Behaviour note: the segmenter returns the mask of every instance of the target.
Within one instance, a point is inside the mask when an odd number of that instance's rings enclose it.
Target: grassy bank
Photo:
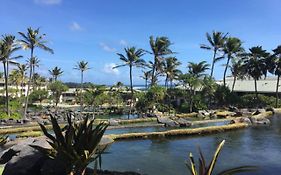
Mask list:
[[[249,125],[242,123],[238,123],[240,124],[235,124],[219,126],[214,126],[206,127],[191,129],[178,129],[160,132],[155,132],[135,133],[117,134],[113,134],[107,135],[110,137],[114,140],[135,139],[142,139],[159,138],[175,136],[184,136],[199,135],[215,133],[223,132],[233,130],[245,128]]]

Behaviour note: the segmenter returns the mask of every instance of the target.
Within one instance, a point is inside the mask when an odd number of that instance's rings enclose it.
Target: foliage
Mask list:
[[[71,114],[67,114],[67,120],[68,124],[64,128],[65,132],[59,127],[57,120],[54,116],[51,116],[51,120],[55,136],[51,135],[47,130],[43,124],[39,124],[43,132],[48,139],[50,139],[49,143],[52,147],[52,149],[48,149],[37,146],[32,146],[42,152],[48,156],[53,159],[60,160],[65,166],[67,174],[80,175],[84,174],[85,169],[89,163],[100,159],[101,155],[105,148],[100,148],[99,144],[106,129],[108,125],[104,123],[100,123],[95,127],[93,126],[94,120],[89,120],[88,116],[81,122],[77,123],[73,123]]]
[[[48,89],[52,91],[52,97],[55,101],[56,107],[59,102],[60,97],[62,94],[64,92],[68,90],[68,87],[61,82],[60,81],[56,81],[54,82],[50,84],[49,83]]]
[[[189,170],[192,175],[212,175],[220,153],[223,146],[225,142],[225,140],[223,140],[218,146],[209,165],[207,165],[203,154],[200,148],[199,149],[200,156],[199,161],[199,166],[198,170],[196,170],[196,166],[192,153],[189,154],[189,158],[190,164],[186,163],[187,166]],[[217,174],[220,175],[228,175],[237,174],[243,172],[255,171],[257,168],[258,167],[250,166],[239,166],[241,167],[237,167],[225,170]]]
[[[9,136],[0,136],[0,146],[4,145],[7,141],[8,137]]]
[[[40,90],[34,90],[30,95],[30,102],[33,103],[37,101],[39,101],[41,103],[43,100],[48,98],[48,91],[43,89],[38,89]]]
[[[257,104],[259,105],[257,106],[261,108],[266,107],[271,107],[275,105],[276,99],[275,97],[263,95],[260,94],[258,99],[257,100],[254,94],[247,94],[242,96],[241,95],[239,104],[241,107],[245,107],[252,108],[257,107],[256,103]],[[281,103],[279,102],[278,101],[278,106],[281,106]]]
[[[223,106],[234,105],[238,104],[240,100],[239,99],[239,98],[236,93],[229,91],[231,90],[227,87],[222,85],[218,85],[214,94],[215,100],[215,104],[217,104],[219,106]]]

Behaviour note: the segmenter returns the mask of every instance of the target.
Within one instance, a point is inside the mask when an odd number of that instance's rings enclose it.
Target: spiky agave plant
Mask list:
[[[82,122],[78,123],[74,123],[71,118],[71,114],[67,114],[67,118],[68,124],[62,129],[59,125],[56,118],[51,115],[51,121],[54,133],[54,136],[49,133],[44,125],[39,124],[43,132],[48,139],[48,143],[52,146],[52,149],[48,149],[37,146],[31,146],[34,148],[42,152],[49,157],[60,161],[64,164],[68,175],[83,175],[88,164],[94,161],[97,161],[101,159],[101,155],[105,149],[100,147],[99,144],[108,124],[102,123],[98,124],[95,128],[93,125],[94,120],[89,120],[88,116],[84,118]]]
[[[8,137],[9,136],[0,136],[0,146],[4,145],[7,141]]]
[[[200,147],[199,148],[200,157],[199,160],[199,168],[197,171],[194,159],[192,153],[189,154],[190,166],[187,162],[186,164],[188,168],[192,175],[212,175],[214,169],[219,155],[222,148],[225,142],[225,140],[223,140],[218,146],[214,155],[209,165],[206,165],[206,162]],[[246,172],[253,171],[257,170],[257,167],[253,166],[239,166],[241,167],[237,167],[225,170],[217,174],[218,175],[231,175],[243,172]]]

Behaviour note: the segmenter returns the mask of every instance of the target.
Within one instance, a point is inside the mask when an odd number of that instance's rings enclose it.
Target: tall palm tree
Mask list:
[[[31,57],[31,58],[27,60],[27,64],[29,68],[31,73],[30,76],[32,77],[28,77],[31,79],[31,85],[34,90],[35,75],[36,71],[35,73],[35,68],[38,67],[39,67],[40,60],[36,57]]]
[[[27,68],[27,65],[25,64],[19,64],[17,68],[18,70],[19,75],[21,79],[21,94],[20,94],[22,97],[23,93],[25,80]]]
[[[63,74],[63,71],[60,69],[62,68],[60,68],[56,66],[56,67],[50,70],[49,71],[49,72],[53,78],[55,82],[56,80],[57,82],[57,78]]]
[[[181,71],[178,69],[177,68],[181,63],[179,62],[177,58],[173,57],[167,57],[169,58],[165,58],[164,67],[164,72],[166,75],[165,81],[165,85],[166,89],[168,86],[168,82],[170,82],[170,87],[172,87],[172,84],[173,80],[179,76],[180,73],[181,75]]]
[[[113,68],[123,67],[124,66],[128,66],[129,68],[130,87],[131,95],[130,109],[129,114],[131,114],[132,108],[133,94],[134,96],[133,85],[133,79],[132,75],[133,67],[144,67],[145,65],[145,61],[142,59],[141,58],[145,53],[143,49],[138,49],[135,47],[129,47],[124,49],[125,53],[125,55],[118,53],[116,54],[118,55],[120,60],[124,63]],[[129,115],[128,116],[129,118]]]
[[[10,35],[6,35],[4,36],[3,37],[1,41],[0,39],[0,60],[3,64],[4,71],[5,87],[6,99],[5,97],[6,105],[6,112],[9,117],[10,115],[9,106],[9,102],[8,85],[9,69],[9,65],[10,63],[14,64],[16,63],[12,60],[22,57],[21,56],[17,56],[13,57],[12,56],[13,53],[20,49],[20,47],[18,47],[15,37],[15,36]]]
[[[39,48],[45,51],[49,52],[53,54],[53,50],[45,45],[46,43],[45,39],[44,41],[45,35],[46,34],[40,34],[40,30],[39,28],[35,29],[29,28],[27,29],[27,33],[19,32],[22,38],[20,41],[21,45],[22,45],[23,49],[29,49],[30,51],[30,59],[34,58],[34,52],[35,48]],[[30,61],[29,64],[30,62],[29,66],[30,72],[29,76],[28,85],[25,102],[24,117],[25,118],[26,118],[27,108],[28,108],[29,94],[30,88],[32,81],[32,66]]]
[[[245,55],[244,60],[244,68],[248,76],[252,77],[254,81],[255,91],[256,96],[256,100],[258,100],[257,83],[257,82],[262,76],[266,76],[267,70],[266,59],[268,58],[269,54],[266,50],[263,50],[262,46],[257,46],[249,49],[249,53]]]
[[[142,71],[143,73],[144,74],[140,77],[145,80],[145,87],[147,91],[148,87],[148,81],[151,77],[152,71],[151,70],[147,71]]]
[[[230,61],[236,57],[244,51],[243,46],[242,48],[242,43],[240,39],[233,37],[228,37],[226,40],[223,50],[225,54],[227,57],[227,61],[225,67],[223,78],[223,83],[225,87],[226,85],[226,76],[227,70],[229,66]]]
[[[84,90],[83,86],[84,72],[90,69],[88,66],[88,62],[84,61],[79,61],[81,62],[77,62],[76,66],[73,68],[80,71],[81,75],[81,82],[80,87],[81,85],[80,102],[80,107],[82,112],[83,108],[83,90]]]
[[[200,48],[210,50],[214,51],[213,52],[213,56],[212,61],[211,72],[210,76],[213,77],[214,66],[216,62],[223,58],[224,57],[220,56],[218,58],[218,52],[222,51],[225,41],[227,34],[220,32],[213,31],[212,34],[206,33],[206,36],[209,43],[209,45],[203,44],[201,44]]]
[[[171,44],[172,44],[168,38],[166,37],[156,37],[155,41],[153,37],[154,36],[150,36],[150,45],[152,52],[147,52],[154,55],[154,61],[152,65],[152,70],[151,85],[155,85],[157,77],[156,76],[159,70],[159,66],[163,63],[164,59],[164,57],[173,53],[170,48]]]
[[[278,107],[278,103],[279,97],[278,93],[279,89],[279,85],[281,73],[281,45],[278,46],[273,50],[273,54],[270,58],[271,63],[269,68],[269,72],[277,76],[276,91],[276,100],[275,104],[276,108]]]

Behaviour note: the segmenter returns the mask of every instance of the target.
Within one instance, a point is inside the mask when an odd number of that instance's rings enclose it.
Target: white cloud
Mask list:
[[[70,26],[70,30],[75,31],[81,31],[82,29],[82,27],[76,22],[72,22]]]
[[[112,69],[116,66],[118,66],[114,63],[108,63],[104,65],[103,71],[106,73],[115,75],[119,75],[120,74],[119,70],[115,68],[116,69]]]
[[[122,46],[127,46],[128,45],[127,41],[123,40],[120,40],[119,44]]]
[[[116,49],[112,47],[111,47],[108,45],[104,43],[102,43],[98,44],[102,47],[102,49],[108,52],[116,52]]]
[[[39,4],[52,5],[56,5],[61,3],[63,1],[61,0],[34,0],[35,3]]]

